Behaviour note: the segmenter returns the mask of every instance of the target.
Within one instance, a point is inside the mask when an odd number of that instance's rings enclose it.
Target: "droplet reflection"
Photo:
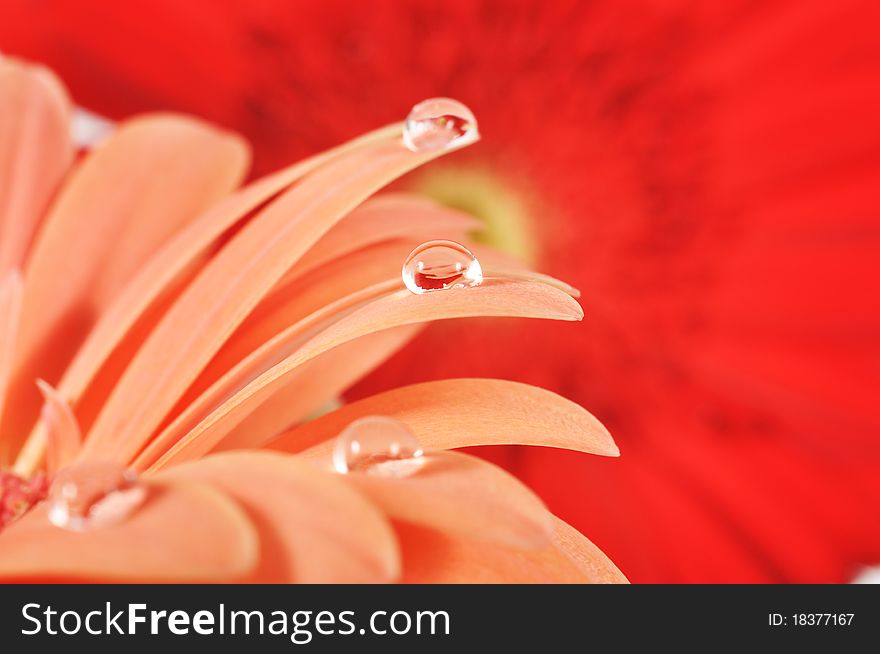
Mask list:
[[[424,243],[415,248],[407,257],[402,268],[402,279],[407,288],[416,295],[434,291],[477,286],[483,282],[483,273],[479,262],[470,250],[454,241],[436,240]]]
[[[401,423],[391,418],[382,416],[367,416],[350,423],[338,436],[333,453],[333,466],[340,473],[360,472],[381,476],[403,476],[413,473],[422,463],[423,451],[416,437]]]
[[[460,102],[447,98],[433,98],[424,101],[413,107],[404,124],[403,139],[405,146],[413,152],[428,152],[466,145],[476,140],[479,136],[476,119],[470,109]]]
[[[134,512],[143,502],[146,496],[146,488],[138,482],[133,472],[115,464],[99,462],[88,462],[71,466],[62,470],[56,475],[49,493],[48,519],[55,526],[73,531],[84,531],[119,523]]]

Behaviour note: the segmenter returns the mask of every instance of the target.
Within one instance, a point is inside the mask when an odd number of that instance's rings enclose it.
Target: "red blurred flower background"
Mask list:
[[[826,582],[851,580],[861,566],[880,562],[880,302],[880,219],[880,54],[878,5],[870,2],[652,1],[375,2],[250,0],[130,3],[6,1],[0,15],[0,51],[45,62],[59,73],[80,105],[115,119],[152,108],[189,111],[242,132],[256,147],[255,173],[262,173],[406,115],[415,101],[444,94],[466,102],[479,119],[484,142],[403,182],[486,218],[489,239],[582,289],[587,318],[579,327],[498,321],[436,324],[358,387],[356,395],[405,383],[454,376],[499,376],[544,386],[583,404],[609,426],[623,454],[614,460],[552,450],[524,452],[514,448],[484,452],[526,480],[555,512],[592,538],[634,582]]]

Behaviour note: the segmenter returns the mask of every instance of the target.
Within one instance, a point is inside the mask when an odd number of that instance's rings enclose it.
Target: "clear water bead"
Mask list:
[[[73,531],[84,531],[111,525],[121,522],[142,504],[146,496],[146,488],[138,483],[135,473],[115,464],[98,462],[88,462],[71,466],[60,471],[54,479],[48,498],[48,519],[55,526]]]
[[[382,416],[367,416],[350,423],[338,436],[333,453],[333,466],[339,473],[360,472],[382,476],[404,476],[413,472],[421,465],[423,452],[421,446],[415,436],[401,423],[391,418]]]
[[[434,291],[477,286],[483,282],[483,273],[479,262],[472,252],[462,245],[453,241],[443,240],[434,240],[419,245],[407,256],[402,269],[402,279],[407,288],[416,295]]]
[[[450,98],[432,98],[415,105],[406,119],[403,132],[404,145],[413,152],[427,152],[465,145],[478,139],[479,134],[475,115],[463,104]]]

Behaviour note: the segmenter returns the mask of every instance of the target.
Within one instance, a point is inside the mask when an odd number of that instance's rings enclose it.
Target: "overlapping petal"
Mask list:
[[[389,328],[435,320],[479,316],[527,317],[564,320],[579,320],[583,315],[580,306],[568,294],[546,283],[497,279],[474,288],[460,289],[418,296],[404,290],[384,290],[401,285],[397,280],[376,287],[379,297],[364,302],[359,308],[355,302],[344,302],[345,312],[303,344],[303,339],[322,327],[315,314],[281,334],[245,360],[188,408],[196,416],[205,411],[201,423],[188,425],[183,420],[156,438],[138,460],[138,467],[153,464],[156,468],[205,453],[257,406],[267,399],[297,367],[334,348],[357,338]],[[127,438],[120,446],[124,448],[122,456],[129,455],[138,444]],[[154,453],[162,455],[158,460],[151,457]],[[174,428],[183,431],[179,437]]]
[[[552,392],[517,382],[487,379],[456,379],[424,383],[398,388],[345,405],[338,410],[290,430],[272,442],[269,447],[285,451],[298,452],[311,448],[314,455],[326,453],[331,445],[329,441],[349,423],[362,416],[375,414],[391,416],[407,426],[427,448],[446,449],[480,445],[514,444],[550,446],[609,456],[618,456],[619,452],[611,436],[598,420],[580,406]]]
[[[0,580],[68,580],[209,582],[232,579],[249,573],[258,565],[259,543],[257,533],[247,516],[236,503],[210,485],[189,481],[167,483],[147,482],[148,493],[145,502],[123,522],[83,532],[68,531],[55,526],[48,520],[46,503],[35,508],[0,534]]]
[[[626,578],[604,554],[585,538],[555,518],[553,543],[536,552],[458,537],[445,533],[403,524],[396,525],[401,544],[404,569],[403,583],[627,583]]]
[[[143,322],[146,314],[151,327],[158,317],[150,314],[150,309],[160,305],[162,299],[178,289],[175,282],[196,264],[206,252],[224,233],[258,207],[323,163],[388,137],[398,130],[385,128],[367,134],[338,147],[304,160],[258,180],[216,204],[184,227],[149,259],[102,315],[77,352],[58,384],[59,392],[76,404],[111,356],[117,351],[138,322]],[[37,465],[45,446],[45,435],[38,425],[26,443],[20,457],[21,467],[31,469]],[[141,334],[132,349],[136,350],[145,335]],[[120,365],[124,367],[133,355],[131,351]],[[160,307],[160,317],[166,307]]]
[[[68,404],[51,385],[42,380],[37,380],[37,385],[44,399],[44,403],[41,415],[41,421],[45,426],[47,437],[46,471],[49,475],[53,475],[62,468],[73,460],[82,442],[82,435],[76,417]]]
[[[471,539],[488,541],[525,549],[538,548],[550,544],[553,528],[549,512],[535,495],[513,477],[496,466],[475,457],[455,452],[433,451],[425,454],[415,464],[411,475],[349,473],[346,480],[375,503],[390,517],[396,520]]]
[[[409,194],[372,195],[404,173],[458,147],[415,152],[403,147],[399,125],[391,125],[235,190],[248,168],[248,148],[239,137],[185,116],[155,114],[124,122],[66,173],[73,154],[67,132],[67,100],[55,79],[43,71],[3,60],[0,70],[0,172],[14,171],[0,179],[0,273],[0,329],[0,464],[16,466],[2,474],[17,488],[32,483],[26,498],[16,495],[0,526],[0,579],[18,581],[391,582],[419,574],[404,570],[412,535],[457,551],[452,558],[498,551],[492,575],[514,578],[515,560],[528,580],[608,580],[614,576],[598,553],[559,526],[537,496],[507,473],[479,459],[443,448],[510,440],[617,455],[613,441],[595,419],[559,396],[507,382],[459,380],[372,399],[309,423],[309,417],[405,344],[428,321],[481,316],[521,317],[576,321],[584,317],[574,288],[470,241],[476,219]],[[354,471],[342,475],[326,464],[326,444],[301,456],[278,450],[304,451],[370,407],[407,421],[431,448],[408,475]],[[488,276],[479,287],[416,295],[402,289],[400,265],[413,246],[433,238],[456,238],[476,251]],[[87,505],[79,522],[65,522],[57,505],[77,497],[75,485],[83,482],[85,503],[106,464],[127,484],[120,494],[108,478],[103,499]],[[262,445],[294,424],[272,452],[243,449]],[[135,481],[122,472],[129,463],[144,474]],[[447,574],[442,556],[436,575]],[[110,505],[122,512],[107,520]]]
[[[52,73],[43,68],[4,58],[0,62],[0,176],[0,279],[11,270],[23,267],[29,247],[51,198],[73,159],[73,147],[69,137],[70,102],[66,91]]]
[[[438,156],[444,152],[414,153],[402,148],[399,135],[342,156],[315,171],[269,206],[249,223],[207,264],[154,329],[113,390],[91,430],[85,448],[86,453],[105,448],[115,457],[134,447],[142,445],[182,393],[250,311],[271,289],[291,266],[335,223],[375,192],[404,173]]]
[[[421,330],[421,325],[406,325],[366,336],[336,348],[303,365],[291,374],[288,383],[256,408],[225,436],[213,449],[232,449],[262,446],[287,428],[304,420],[316,412],[338,400],[342,392],[384,361],[414,337]]]
[[[25,290],[11,399],[17,406],[14,422],[3,423],[6,433],[25,434],[35,418],[40,399],[32,381],[38,376],[55,383],[91,328],[145,262],[180,228],[236,187],[248,165],[248,150],[240,138],[188,117],[157,115],[135,119],[124,124],[74,168],[54,202],[30,250],[24,273]]]
[[[161,479],[200,480],[222,490],[243,507],[259,534],[260,564],[247,580],[280,583],[390,582],[398,578],[400,566],[397,544],[393,531],[381,512],[341,480],[293,458],[277,454],[252,452],[223,454],[179,466],[161,475]]]

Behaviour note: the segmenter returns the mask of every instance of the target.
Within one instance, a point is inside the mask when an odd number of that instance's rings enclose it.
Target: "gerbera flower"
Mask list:
[[[466,242],[474,219],[412,195],[372,196],[394,178],[474,139],[452,135],[440,146],[406,148],[397,123],[236,189],[248,167],[248,150],[241,138],[190,118],[170,114],[142,116],[122,123],[94,149],[76,158],[69,136],[70,104],[61,85],[47,70],[4,59],[0,64],[0,236],[3,254],[0,290],[0,395],[4,401],[0,437],[0,577],[7,579],[194,581],[626,581],[613,564],[589,541],[548,512],[538,498],[513,477],[485,461],[450,449],[498,442],[540,444],[616,456],[617,448],[604,428],[582,408],[552,393],[521,384],[485,379],[457,379],[402,388],[305,420],[402,345],[427,321],[480,315],[579,320],[583,314],[570,286],[510,264],[507,258],[475,245],[486,278],[420,294],[404,289],[400,267],[408,251],[430,236]]]
[[[99,2],[34,9],[30,3],[10,3],[0,33],[6,46],[61,66],[84,104],[117,118],[145,108],[179,107],[239,128],[255,143],[259,170],[329,146],[400,114],[421,97],[439,93],[461,98],[486,120],[484,145],[410,178],[410,183],[455,206],[471,208],[488,222],[488,239],[579,285],[590,296],[591,319],[577,332],[535,323],[434,325],[356,390],[354,397],[399,383],[467,374],[516,377],[557,390],[594,408],[624,445],[628,456],[614,463],[547,449],[508,452],[503,461],[541,491],[552,507],[593,536],[638,581],[846,581],[864,563],[880,560],[877,370],[876,252],[876,145],[877,6],[869,2],[486,2],[239,2],[216,4],[151,3],[149,14]],[[424,356],[453,342],[459,357]]]

